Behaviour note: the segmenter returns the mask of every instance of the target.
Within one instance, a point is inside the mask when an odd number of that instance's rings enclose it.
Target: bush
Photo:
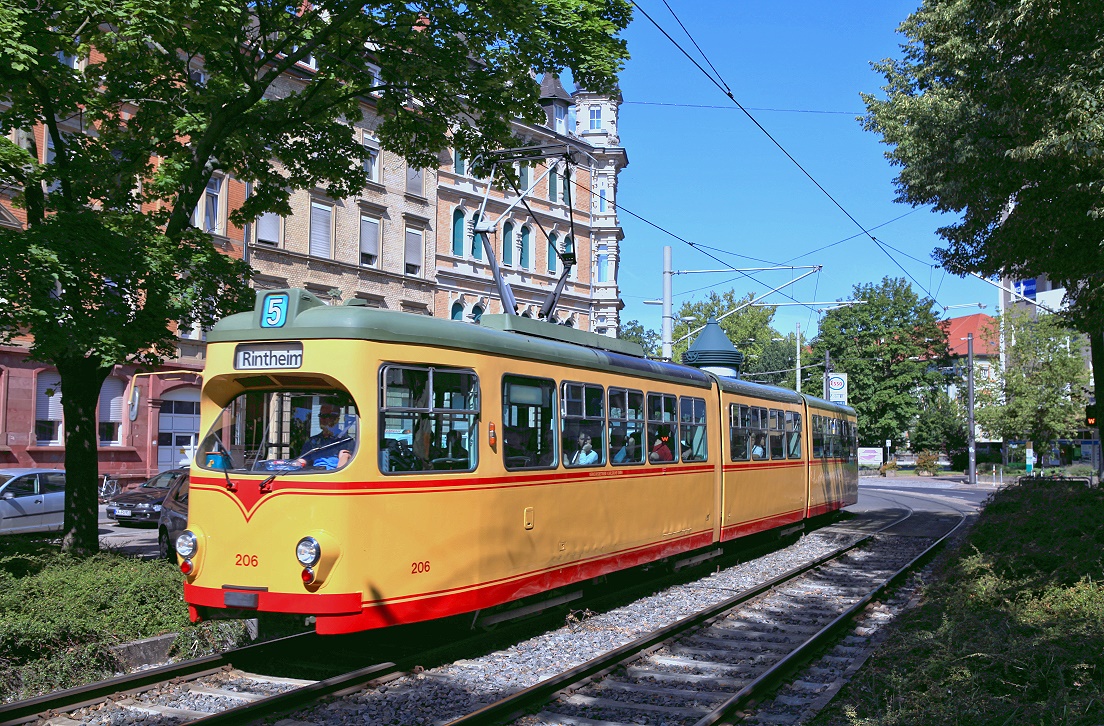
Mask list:
[[[917,455],[916,464],[916,471],[933,475],[939,470],[938,457],[938,453],[928,450],[924,450]]]
[[[182,575],[171,563],[159,560],[143,561],[105,551],[84,560],[61,553],[57,543],[48,539],[4,537],[5,554],[0,556],[0,683],[0,693],[6,701],[26,698],[111,677],[118,670],[110,646],[170,632],[180,632],[179,644],[195,656],[197,649],[212,652],[246,641],[244,624],[235,622],[236,634],[228,634],[223,626],[216,635],[208,624],[191,625],[182,595]]]
[[[896,471],[898,468],[898,463],[896,458],[891,458],[880,466],[879,471],[883,475],[887,473],[887,471]]]

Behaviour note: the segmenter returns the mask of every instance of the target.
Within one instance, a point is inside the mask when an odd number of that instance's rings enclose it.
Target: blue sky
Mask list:
[[[998,289],[974,278],[958,278],[932,266],[931,251],[942,244],[936,233],[942,215],[893,202],[895,170],[883,156],[886,147],[855,120],[864,109],[859,92],[877,92],[884,81],[869,63],[899,53],[898,25],[918,5],[894,0],[840,2],[667,0],[737,99],[804,168],[863,226],[885,243],[902,251],[886,255],[638,10],[624,35],[632,56],[621,76],[620,138],[631,163],[621,174],[618,200],[625,234],[619,277],[624,302],[623,320],[635,319],[658,332],[661,308],[642,303],[661,294],[662,247],[672,245],[675,270],[717,269],[726,266],[627,213],[631,212],[696,244],[733,267],[821,264],[823,270],[783,290],[799,302],[849,299],[854,285],[910,275],[919,295],[931,293],[942,306],[983,302],[994,315]],[[805,272],[754,273],[755,281],[739,274],[686,274],[674,276],[675,306],[735,287],[739,296],[753,290],[759,295]],[[779,307],[773,323],[782,332],[815,330],[819,314],[804,306]],[[639,0],[640,6],[692,54],[694,47],[660,0]],[[977,307],[949,309],[946,318],[979,312]],[[766,301],[792,302],[777,293]],[[851,237],[827,250],[805,254]]]

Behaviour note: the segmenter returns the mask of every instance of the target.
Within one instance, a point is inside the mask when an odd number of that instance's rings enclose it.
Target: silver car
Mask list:
[[[0,534],[60,531],[64,524],[65,492],[65,472],[60,470],[42,469],[0,469]]]

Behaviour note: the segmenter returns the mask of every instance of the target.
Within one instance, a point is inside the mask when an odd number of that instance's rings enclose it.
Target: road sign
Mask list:
[[[828,373],[827,381],[828,399],[831,402],[837,402],[847,404],[848,398],[847,373]]]

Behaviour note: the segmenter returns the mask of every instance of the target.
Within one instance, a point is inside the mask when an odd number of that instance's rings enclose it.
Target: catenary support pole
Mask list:
[[[664,360],[671,361],[673,353],[673,274],[672,251],[671,246],[664,246],[663,251],[662,329],[661,330],[662,356]]]
[[[975,398],[974,379],[973,344],[973,334],[969,332],[967,336],[968,368],[967,374],[968,390],[968,483],[973,486],[977,485],[976,466],[976,449],[974,415]]]

